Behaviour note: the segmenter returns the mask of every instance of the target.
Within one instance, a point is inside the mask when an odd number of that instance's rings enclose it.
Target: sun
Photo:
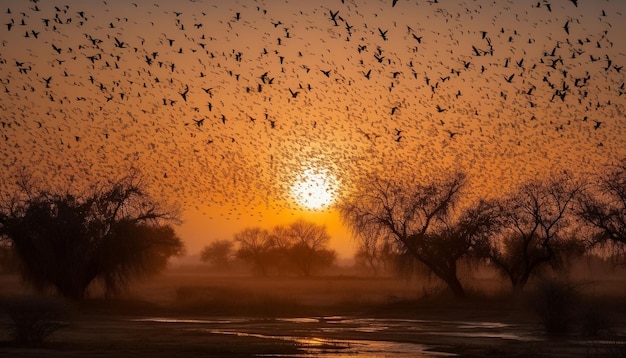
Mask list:
[[[308,209],[315,210],[320,210],[332,204],[335,198],[337,187],[337,178],[327,169],[309,168],[304,170],[296,177],[291,189],[291,193],[297,203]]]

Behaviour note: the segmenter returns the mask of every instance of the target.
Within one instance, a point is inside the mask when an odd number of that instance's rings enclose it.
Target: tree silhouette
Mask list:
[[[336,256],[334,251],[328,250],[327,247],[330,237],[325,226],[321,226],[301,219],[292,223],[282,232],[288,239],[291,244],[287,251],[287,257],[297,271],[304,276],[311,276],[316,270],[332,264],[335,260]]]
[[[82,300],[93,281],[101,283],[107,296],[118,293],[126,287],[130,278],[154,273],[164,268],[169,257],[183,253],[183,245],[170,226],[164,223],[175,221],[175,215],[160,209],[156,202],[147,194],[137,176],[135,172],[119,181],[104,184],[96,183],[87,194],[37,189],[25,180],[21,185],[21,195],[6,201],[0,216],[0,238],[11,243],[20,260],[22,275],[25,281],[42,290],[51,286],[67,297]]]
[[[15,273],[19,272],[19,260],[11,243],[6,241],[0,240],[0,272],[9,273]]]
[[[494,206],[485,201],[461,209],[459,203],[461,191],[466,184],[466,176],[462,173],[455,173],[448,177],[425,184],[387,180],[375,175],[365,179],[354,193],[344,199],[339,207],[343,219],[359,238],[377,236],[391,238],[397,246],[397,250],[421,262],[438,277],[444,281],[456,297],[463,297],[465,292],[458,278],[457,263],[469,253],[470,249],[490,231],[495,222],[495,213]]]
[[[498,271],[510,280],[514,290],[521,291],[532,276],[548,266],[556,269],[563,267],[571,256],[585,252],[580,240],[576,239],[572,222],[572,207],[576,196],[580,191],[582,184],[565,175],[538,182],[530,181],[520,185],[517,191],[501,200],[501,230],[477,250],[493,264]]]
[[[393,242],[384,238],[376,236],[370,236],[368,237],[362,237],[354,257],[355,263],[356,266],[370,271],[375,276],[390,271],[396,262],[396,257],[397,253],[394,251]]]
[[[232,262],[235,257],[234,246],[234,242],[230,240],[218,240],[211,243],[204,248],[201,253],[201,257],[200,257],[202,261],[210,263],[214,268],[223,269],[229,268]]]
[[[234,234],[234,240],[239,246],[237,253],[237,257],[252,264],[253,268],[258,274],[263,276],[267,275],[270,268],[275,262],[276,256],[276,242],[270,234],[268,230],[257,227],[251,227]]]
[[[335,252],[326,248],[330,238],[325,227],[303,220],[298,220],[286,226],[278,225],[268,230],[257,227],[247,228],[234,235],[234,241],[239,245],[237,256],[243,260],[249,262],[257,273],[261,275],[266,275],[272,270],[288,272],[296,272],[305,276],[310,276],[317,270],[333,263],[335,259]]]
[[[598,176],[594,186],[582,196],[579,204],[578,215],[595,231],[594,244],[612,243],[623,249],[626,244],[626,158],[623,158],[619,164],[610,170]]]

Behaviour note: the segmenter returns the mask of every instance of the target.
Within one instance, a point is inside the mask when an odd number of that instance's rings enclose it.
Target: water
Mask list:
[[[209,333],[214,334],[236,335],[242,337],[249,337],[286,340],[297,343],[303,352],[296,357],[326,357],[331,358],[348,357],[379,357],[383,356],[404,357],[424,357],[455,356],[452,354],[437,352],[428,352],[428,346],[420,344],[384,341],[362,340],[334,339],[313,337],[311,338],[306,338],[291,336],[258,334],[218,330],[208,330]],[[288,357],[295,357],[291,353]]]
[[[534,341],[541,340],[530,327],[493,322],[445,321],[427,320],[362,318],[357,317],[330,316],[324,317],[281,318],[266,319],[246,318],[185,319],[158,317],[139,318],[134,321],[152,322],[166,324],[178,325],[180,329],[216,335],[232,335],[294,342],[303,352],[295,356],[290,354],[289,357],[325,357],[329,358],[352,357],[438,357],[455,355],[446,352],[446,346],[432,344],[433,338],[449,337],[455,339],[464,339],[479,338],[524,341]]]

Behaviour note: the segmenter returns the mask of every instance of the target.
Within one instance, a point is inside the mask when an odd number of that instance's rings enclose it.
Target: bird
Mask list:
[[[599,129],[602,123],[601,121],[595,120],[594,119],[595,124],[594,126],[594,130],[595,130]]]
[[[0,88],[3,93],[0,159],[6,183],[17,163],[23,163],[53,180],[67,172],[119,175],[130,162],[143,167],[155,179],[167,178],[167,184],[155,182],[156,190],[183,204],[204,200],[219,208],[230,202],[240,204],[243,217],[260,205],[254,200],[282,203],[289,186],[274,179],[294,177],[296,163],[330,162],[351,188],[350,178],[378,170],[394,172],[393,161],[411,162],[416,171],[436,172],[437,166],[453,163],[470,168],[479,181],[487,177],[507,177],[510,183],[535,170],[533,158],[558,159],[558,164],[583,168],[583,159],[599,166],[624,153],[619,144],[626,125],[621,117],[626,80],[616,23],[625,15],[596,7],[589,12],[580,1],[537,0],[527,9],[516,2],[469,2],[462,12],[451,2],[429,1],[338,2],[334,5],[294,2],[284,9],[270,1],[251,6],[241,3],[214,2],[209,8],[192,1],[183,8],[169,8],[160,0],[149,4],[102,2],[85,7],[41,6],[36,0],[4,15],[5,31],[1,39]],[[613,9],[618,0],[608,0],[606,5]],[[233,219],[239,214],[222,213]]]
[[[179,92],[179,93],[185,102],[187,101],[187,96],[189,92],[189,87],[187,84],[183,92]]]
[[[45,78],[44,79],[46,86],[46,88],[50,88],[50,81],[52,80],[52,76],[47,76],[49,77]]]
[[[202,127],[204,124],[204,122],[206,118],[202,118],[200,119],[193,119],[193,120],[195,123],[197,127]]]
[[[381,37],[384,41],[385,41],[389,40],[387,38],[387,34],[388,30],[384,30],[384,31],[380,28],[378,28],[379,33]]]
[[[114,37],[115,42],[115,46],[119,48],[125,48],[127,47],[125,42],[121,41],[116,37]]]
[[[332,12],[334,11],[330,10],[329,9],[331,20],[332,22],[333,20],[334,26],[338,26],[337,18],[339,11]]]

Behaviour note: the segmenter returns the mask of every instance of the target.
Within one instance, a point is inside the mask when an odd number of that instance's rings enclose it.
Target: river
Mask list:
[[[287,341],[292,342],[300,348],[301,354],[295,355],[290,354],[289,357],[324,357],[328,358],[351,357],[431,357],[454,356],[450,351],[448,342],[472,341],[477,339],[486,340],[510,340],[522,342],[539,341],[543,339],[535,326],[506,324],[497,322],[448,321],[404,319],[365,318],[344,316],[333,316],[329,317],[275,318],[268,319],[248,318],[185,319],[158,317],[139,318],[133,320],[169,325],[182,329],[214,335],[230,335]]]

